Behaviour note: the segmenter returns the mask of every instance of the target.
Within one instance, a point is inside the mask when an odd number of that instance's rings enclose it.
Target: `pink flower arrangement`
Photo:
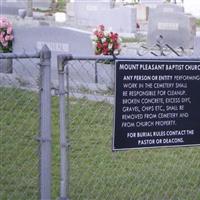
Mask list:
[[[92,38],[93,44],[95,48],[95,54],[98,55],[102,55],[100,54],[107,55],[117,55],[120,53],[121,49],[121,39],[120,39],[118,34],[113,32],[110,32],[106,31],[104,25],[99,25],[93,32]]]
[[[8,52],[12,52],[12,45],[14,37],[13,34],[13,29],[12,25],[8,19],[4,17],[0,17],[0,52],[6,53]]]

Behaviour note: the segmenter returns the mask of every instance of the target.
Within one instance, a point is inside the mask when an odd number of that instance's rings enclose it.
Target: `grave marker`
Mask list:
[[[194,18],[191,17],[179,12],[180,13],[170,12],[172,13],[162,12],[152,12],[150,16],[149,17],[148,32],[147,41],[148,45],[155,45],[160,35],[162,35],[164,40],[164,43],[168,44],[172,47],[183,47],[187,49],[189,48],[193,48],[194,40],[194,38],[196,34],[196,27],[194,22]]]
[[[136,30],[136,9],[132,7],[125,6],[121,6],[112,8],[110,0],[104,1],[103,0],[93,1],[80,0],[78,1],[74,1],[73,5],[74,13],[75,20],[80,24],[86,25],[94,27],[98,26],[99,24],[103,24],[109,28],[111,27],[113,31],[120,32],[130,33],[134,33]]]
[[[166,12],[168,13],[171,12],[169,13],[173,12],[178,13],[176,12],[184,13],[184,7],[179,6],[175,4],[168,3],[165,3],[157,5],[156,10],[156,12]]]

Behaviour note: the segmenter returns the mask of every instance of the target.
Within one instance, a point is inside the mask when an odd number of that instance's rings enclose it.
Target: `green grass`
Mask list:
[[[112,152],[111,148],[112,140],[112,106],[103,102],[91,102],[85,99],[78,99],[70,98],[70,125],[69,129],[70,147],[70,200],[158,200],[200,200],[200,150],[198,147],[192,148],[183,148],[144,150],[135,150],[123,152]],[[0,110],[1,114],[0,123],[0,200],[23,200],[38,199],[38,190],[37,186],[38,180],[38,173],[37,143],[34,139],[38,132],[38,94],[17,89],[6,89],[0,88]],[[52,199],[57,199],[59,191],[59,142],[58,113],[58,100],[55,96],[52,101],[53,153],[53,184]]]

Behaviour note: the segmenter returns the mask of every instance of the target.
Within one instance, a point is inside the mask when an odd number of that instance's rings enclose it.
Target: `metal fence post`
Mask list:
[[[66,61],[69,59],[68,56],[59,55],[57,60],[58,62],[58,66],[59,86],[59,100],[60,120],[60,180],[60,195],[59,200],[69,200],[69,161],[68,156],[69,142],[67,136],[67,128],[66,128],[68,124],[66,124],[66,111],[65,96],[66,92],[65,91],[65,87],[64,83],[65,83],[64,77],[65,73],[65,69]]]
[[[40,103],[40,139],[39,137],[40,143],[40,199],[43,200],[51,200],[51,146],[51,94],[51,53],[47,46],[45,45],[42,49],[40,53],[40,74],[41,78]]]

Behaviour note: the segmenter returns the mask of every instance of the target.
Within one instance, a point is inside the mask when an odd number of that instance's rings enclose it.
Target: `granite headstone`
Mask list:
[[[156,13],[151,13],[150,17],[149,17],[147,41],[148,45],[152,45],[156,44],[156,42],[159,36],[162,35],[164,40],[162,41],[167,44],[168,44],[173,47],[183,47],[187,49],[193,47],[195,34],[196,34],[196,28],[193,17],[185,15],[184,13],[178,12],[154,12]]]
[[[73,10],[74,17],[77,23],[84,25],[95,27],[100,24],[103,24],[109,28],[112,27],[113,31],[122,32],[131,32],[131,33],[135,32],[136,28],[136,9],[132,7],[126,6],[120,6],[112,8],[110,0],[105,1],[101,0],[93,1],[80,0],[78,1],[74,1],[73,6]]]
[[[57,55],[60,54],[70,53],[74,56],[78,55],[81,56],[85,56],[94,55],[90,34],[86,32],[80,32],[70,29],[66,28],[52,27],[45,26],[43,27],[14,27],[14,35],[15,37],[13,49],[14,53],[25,53],[27,54],[37,52],[46,44],[52,52],[52,59],[51,63],[52,69],[52,79],[57,81]],[[20,62],[14,62],[15,70],[20,70]],[[32,65],[30,70],[32,74],[35,74],[35,66]],[[28,62],[31,59],[27,59]],[[23,71],[19,72],[23,74]]]

